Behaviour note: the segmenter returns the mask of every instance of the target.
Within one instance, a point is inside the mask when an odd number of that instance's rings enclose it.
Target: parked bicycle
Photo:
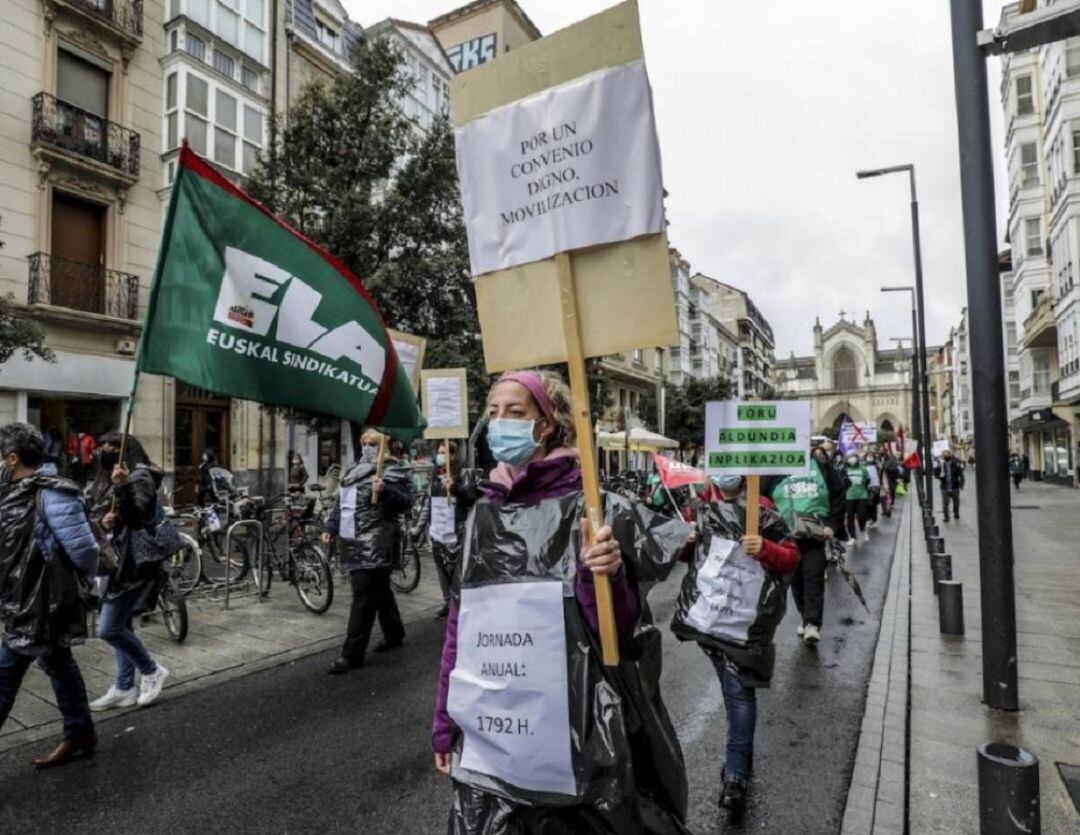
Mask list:
[[[181,644],[186,638],[188,633],[188,615],[185,597],[175,576],[167,567],[169,575],[161,585],[158,593],[157,608],[161,614],[163,624],[171,640]]]

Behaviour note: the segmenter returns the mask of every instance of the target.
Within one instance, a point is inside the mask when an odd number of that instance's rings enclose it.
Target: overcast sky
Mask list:
[[[903,175],[857,182],[855,170],[914,162],[918,174],[929,342],[940,345],[966,303],[949,9],[943,0],[910,0],[900,3],[835,0],[825,3],[790,0],[744,3],[709,0],[639,0],[647,63],[654,91],[672,241],[696,270],[747,290],[774,327],[777,357],[811,353],[814,316],[828,328],[843,310],[875,318],[880,348],[893,347],[890,338],[910,336],[910,309],[904,294],[882,295],[880,286],[913,283],[908,182]],[[351,16],[364,26],[389,16],[422,22],[463,4],[464,0],[343,0]],[[519,0],[525,10],[545,35],[614,4],[612,0]],[[991,113],[995,121],[995,152],[1001,157],[997,59],[991,61]],[[997,23],[1003,3],[984,0],[987,26]]]

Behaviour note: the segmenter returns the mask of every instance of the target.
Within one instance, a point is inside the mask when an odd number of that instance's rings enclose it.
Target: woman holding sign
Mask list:
[[[641,607],[635,579],[661,579],[674,564],[692,529],[612,495],[605,500],[608,524],[596,532],[595,545],[582,549],[583,496],[569,390],[554,373],[526,371],[505,373],[489,392],[488,446],[499,463],[469,517],[460,572],[447,623],[432,734],[436,768],[453,779],[454,802],[450,829],[453,833],[590,832],[642,831],[642,818],[658,822],[657,832],[680,832],[686,805],[685,773],[676,737],[657,691],[660,640],[657,629],[638,625]],[[610,576],[618,633],[631,658],[615,669],[600,666],[594,573]],[[632,762],[653,763],[648,776],[635,775]],[[620,804],[598,803],[603,797],[619,797]]]
[[[727,722],[727,743],[719,805],[736,824],[745,812],[751,781],[757,713],[757,689],[769,686],[775,662],[774,632],[785,614],[788,581],[799,564],[799,550],[784,521],[768,498],[759,498],[759,535],[746,535],[746,493],[744,477],[732,475],[715,479],[723,500],[706,509],[700,516],[696,555],[683,583],[671,629],[679,639],[697,641],[715,668],[723,691]]]

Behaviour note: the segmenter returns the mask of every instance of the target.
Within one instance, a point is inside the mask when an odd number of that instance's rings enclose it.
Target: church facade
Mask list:
[[[882,349],[878,347],[875,325],[868,313],[861,325],[843,318],[825,331],[817,319],[813,328],[814,352],[812,356],[796,357],[793,352],[789,358],[777,361],[774,368],[774,386],[778,398],[804,400],[811,403],[811,429],[814,434],[825,434],[833,437],[846,418],[856,422],[875,421],[883,440],[888,440],[901,426],[908,427],[911,413],[911,351],[902,349]]]

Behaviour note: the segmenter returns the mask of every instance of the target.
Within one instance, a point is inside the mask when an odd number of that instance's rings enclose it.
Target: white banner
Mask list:
[[[664,230],[662,178],[650,88],[644,62],[640,61],[592,73],[492,111],[456,129],[457,162],[466,221],[472,272],[474,276],[548,258],[559,252],[620,241]]]
[[[460,767],[495,777],[522,789],[572,795],[577,791],[571,756],[567,659],[562,583],[555,580],[499,584],[461,590],[456,666],[449,677],[448,712],[465,736]]]

